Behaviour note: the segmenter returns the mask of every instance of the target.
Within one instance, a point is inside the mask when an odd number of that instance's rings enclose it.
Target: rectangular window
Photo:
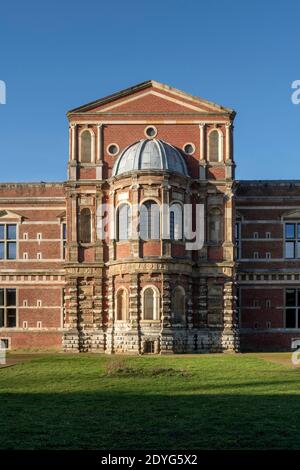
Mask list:
[[[67,227],[66,223],[63,223],[62,226],[62,256],[64,260],[66,257],[66,252],[67,234]]]
[[[259,238],[258,233],[259,232],[254,232],[253,234],[253,238],[258,239]]]
[[[300,223],[286,223],[285,226],[285,258],[289,259],[293,259],[300,258]]]
[[[16,244],[17,244],[17,224],[0,224],[0,260],[6,260],[4,259],[11,260],[16,259],[17,248]]]
[[[236,255],[236,259],[240,259],[241,257],[241,226],[240,222],[237,222],[235,225],[235,243]]]
[[[285,294],[285,328],[300,328],[300,289],[290,288],[292,289],[286,289]]]
[[[5,289],[0,287],[0,327],[5,328],[11,328],[16,327],[16,311],[17,313],[16,304],[16,289],[10,288]]]

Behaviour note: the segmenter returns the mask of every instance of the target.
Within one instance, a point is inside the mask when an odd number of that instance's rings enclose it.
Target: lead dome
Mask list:
[[[117,159],[112,170],[112,176],[118,176],[124,173],[143,170],[168,171],[188,176],[187,167],[183,157],[177,149],[170,144],[162,140],[150,139],[143,139],[128,146]]]

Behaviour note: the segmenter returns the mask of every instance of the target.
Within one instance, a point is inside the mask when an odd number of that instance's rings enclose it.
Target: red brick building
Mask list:
[[[300,327],[298,318],[300,239],[300,213],[297,208],[300,197],[300,182],[237,182],[234,177],[233,140],[234,111],[153,81],[149,81],[70,111],[68,179],[65,183],[0,183],[0,338],[5,346],[12,349],[61,349],[72,352],[89,351],[112,353],[191,353],[233,351],[249,349],[290,349]]]

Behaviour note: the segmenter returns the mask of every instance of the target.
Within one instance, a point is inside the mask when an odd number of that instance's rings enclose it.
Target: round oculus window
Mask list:
[[[183,149],[185,153],[190,155],[194,153],[195,151],[195,147],[192,143],[188,143],[184,145]]]
[[[154,138],[157,134],[157,129],[153,126],[149,126],[147,127],[146,127],[145,131],[145,135],[149,138]]]
[[[113,156],[117,154],[118,154],[119,150],[119,148],[117,144],[110,144],[107,148],[108,153]]]

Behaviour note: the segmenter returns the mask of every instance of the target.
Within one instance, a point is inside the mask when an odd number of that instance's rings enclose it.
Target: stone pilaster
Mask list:
[[[66,321],[65,325],[68,329],[63,338],[63,348],[65,352],[79,352],[79,342],[78,319],[78,294],[77,277],[68,277],[67,275],[66,283],[67,281],[65,299],[66,304],[65,308],[66,314]]]
[[[198,290],[197,288],[198,294],[197,296],[198,300],[198,323],[200,328],[206,328],[207,326],[208,305],[207,302],[207,279],[203,277],[202,276],[199,280]]]
[[[167,274],[162,274],[162,280],[161,311],[161,319],[162,323],[161,338],[161,354],[169,354],[174,352],[174,343],[172,327],[171,310],[171,291],[170,276]]]
[[[115,310],[115,276],[110,275],[108,279],[108,319],[106,339],[106,348],[105,352],[108,354],[112,354],[114,351],[114,332]]]
[[[137,354],[141,353],[141,343],[139,321],[139,312],[140,308],[139,293],[139,274],[131,274],[130,278],[129,295],[129,317],[130,329],[127,333],[127,348],[129,353],[133,353]]]
[[[224,323],[224,327],[222,335],[222,347],[224,352],[239,352],[239,336],[238,327],[236,321],[235,299],[234,294],[234,283],[231,281],[226,281],[224,285],[224,317],[223,319]]]

